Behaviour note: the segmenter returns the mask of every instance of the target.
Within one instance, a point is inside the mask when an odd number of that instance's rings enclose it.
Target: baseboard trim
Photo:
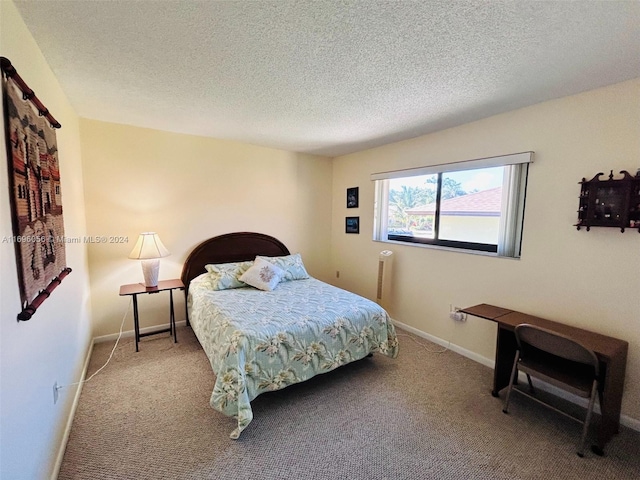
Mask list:
[[[392,318],[393,323],[404,330],[437,344],[447,348],[452,351],[493,369],[496,361],[483,356],[464,348],[405,324]],[[550,385],[544,383],[538,388],[563,399],[586,408],[587,406],[587,400]],[[636,419],[621,413],[620,420],[620,424],[633,430],[640,432],[640,420]],[[519,374],[523,377],[518,379],[526,384],[526,376]],[[594,410],[600,414],[600,408],[597,402]]]
[[[494,365],[494,360],[489,359],[474,352],[427,333],[405,324],[394,319],[392,319],[393,323],[403,329],[420,337],[447,348],[450,350],[462,355],[488,367],[493,369]]]
[[[116,333],[100,336],[94,337],[93,340],[94,343],[101,343],[116,340],[120,334]],[[147,333],[151,332],[160,328],[168,328],[166,324],[164,325],[158,325],[149,327],[145,327],[140,329],[140,333]],[[123,331],[121,338],[127,338],[134,337],[134,330],[129,330],[127,331]],[[185,326],[187,321],[176,321],[176,326]]]
[[[89,346],[86,353],[80,380],[74,398],[64,431],[62,441],[58,448],[58,452],[51,477],[51,480],[57,480],[61,467],[64,455],[70,434],[73,422],[78,405],[84,382],[88,368],[94,345],[94,341],[92,341]]]

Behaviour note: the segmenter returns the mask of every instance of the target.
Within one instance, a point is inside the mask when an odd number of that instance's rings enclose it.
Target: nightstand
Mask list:
[[[141,337],[152,335],[166,332],[170,332],[174,339],[174,343],[177,342],[177,334],[175,324],[175,318],[173,296],[173,290],[184,290],[185,287],[180,279],[173,279],[171,280],[159,281],[157,287],[146,287],[141,283],[121,285],[119,295],[124,296],[131,295],[133,300],[134,322],[136,352],[140,351],[138,345]],[[169,327],[164,329],[144,333],[140,334],[139,323],[137,295],[142,294],[154,294],[163,291],[169,291],[170,299],[170,318]]]

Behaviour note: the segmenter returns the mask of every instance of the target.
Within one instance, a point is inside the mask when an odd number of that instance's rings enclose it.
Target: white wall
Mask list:
[[[631,81],[536,105],[421,137],[334,159],[332,257],[334,270],[341,271],[337,284],[371,298],[375,297],[377,256],[380,250],[389,249],[395,252],[392,300],[389,309],[394,318],[419,330],[451,342],[489,359],[494,359],[496,325],[488,321],[471,317],[462,325],[448,319],[449,304],[465,307],[484,302],[499,305],[627,340],[630,345],[622,413],[640,421],[640,239],[638,231],[601,228],[577,231],[573,225],[577,219],[579,181],[601,172],[628,170],[634,175],[640,163],[640,79]],[[371,173],[529,151],[535,151],[535,161],[530,168],[521,260],[515,260],[372,241],[374,191]],[[360,209],[345,209],[345,188],[360,186]],[[345,235],[343,224],[346,215],[361,215],[360,235]]]
[[[279,239],[294,253],[300,252],[310,275],[326,280],[329,275],[332,164],[330,159],[228,141],[165,132],[83,119],[81,124],[87,222],[89,235],[126,236],[130,241],[120,244],[90,244],[89,251],[92,300],[94,315],[94,336],[116,333],[128,304],[128,297],[118,297],[119,285],[143,281],[140,263],[127,258],[139,233],[145,231],[156,231],[172,255],[161,260],[160,279],[179,278],[185,258],[196,245],[210,237],[236,231],[252,231],[269,234]],[[168,295],[139,296],[140,321],[142,327],[168,323]],[[177,321],[184,320],[183,295],[179,294],[176,302]],[[132,318],[129,314],[124,330],[132,330]]]
[[[30,321],[17,323],[16,316],[21,310],[14,246],[11,242],[0,242],[1,269],[0,274],[0,447],[0,479],[25,479],[48,478],[53,470],[76,388],[61,389],[58,403],[53,403],[53,382],[63,385],[78,381],[91,338],[91,328],[86,249],[84,245],[68,245],[66,249],[67,265],[74,270],[41,306]],[[86,230],[80,154],[79,121],[12,2],[0,1],[0,55],[7,57],[23,78],[62,125],[56,134],[59,153],[65,234],[69,237],[84,236]],[[0,238],[13,236],[9,201],[10,195],[3,120],[0,154]]]

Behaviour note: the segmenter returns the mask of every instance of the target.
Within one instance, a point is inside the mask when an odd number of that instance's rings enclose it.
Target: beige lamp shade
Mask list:
[[[144,278],[146,287],[157,287],[159,274],[159,258],[165,257],[171,254],[162,243],[156,232],[145,232],[140,234],[135,246],[129,255],[129,259],[137,259],[141,260]]]
[[[140,234],[135,246],[129,255],[129,258],[134,259],[153,259],[165,257],[170,255],[170,253],[162,243],[157,233],[153,232],[145,232]]]

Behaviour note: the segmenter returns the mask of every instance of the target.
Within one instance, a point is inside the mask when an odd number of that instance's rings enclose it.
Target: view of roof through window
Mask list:
[[[438,235],[440,239],[482,243],[497,244],[500,226],[500,219],[502,208],[502,190],[504,167],[494,167],[446,173],[442,174],[442,187],[439,216],[439,231]],[[434,225],[437,207],[437,190],[438,174],[393,179],[389,180],[389,207],[388,234],[426,238],[434,238]]]

